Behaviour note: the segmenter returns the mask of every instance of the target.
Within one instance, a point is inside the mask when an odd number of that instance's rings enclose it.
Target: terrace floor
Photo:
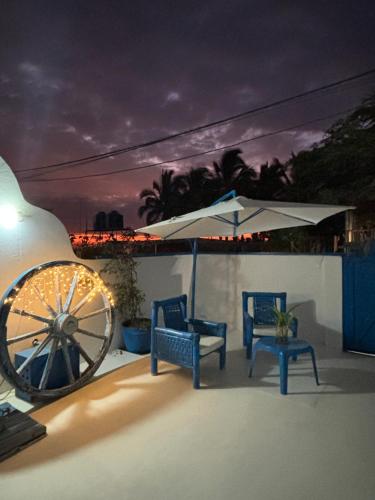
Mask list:
[[[193,499],[312,500],[373,500],[375,496],[375,440],[374,433],[375,411],[375,359],[330,350],[321,346],[317,351],[321,386],[316,386],[308,358],[290,364],[289,396],[279,395],[278,372],[275,358],[266,353],[259,353],[254,379],[247,379],[247,363],[241,348],[228,351],[227,370],[218,372],[218,361],[214,356],[205,359],[202,368],[202,390],[193,390],[190,372],[167,364],[159,365],[164,373],[157,377],[149,376],[149,360],[145,358],[117,370],[64,398],[34,412],[33,416],[48,427],[48,437],[0,465],[0,483],[1,497],[8,500],[60,499],[183,500]]]

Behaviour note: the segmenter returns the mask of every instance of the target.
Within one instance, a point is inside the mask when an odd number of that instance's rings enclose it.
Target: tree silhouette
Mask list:
[[[285,198],[287,187],[291,185],[291,182],[286,172],[288,165],[281,163],[276,157],[271,164],[266,163],[261,165],[255,188],[255,198],[264,200],[281,199]]]
[[[163,170],[160,177],[159,181],[153,181],[153,189],[145,189],[139,194],[140,199],[144,200],[144,204],[138,210],[138,215],[141,217],[146,214],[146,220],[147,224],[152,224],[179,214],[182,210],[181,197],[179,189],[179,183],[182,181],[175,177],[173,170]]]
[[[338,121],[328,130],[324,139],[309,150],[302,151],[292,157],[289,161],[293,183],[289,195],[297,201],[348,204],[356,204],[369,201],[375,201],[375,104],[375,94],[362,102],[354,112],[344,119]]]
[[[212,175],[206,167],[199,167],[197,168],[191,168],[188,172],[177,177],[176,182],[181,193],[182,199],[182,203],[184,207],[184,212],[190,212],[206,206],[210,204],[212,195],[210,195],[210,184],[212,180]]]
[[[234,189],[240,194],[247,196],[251,196],[254,191],[254,181],[256,177],[255,169],[247,165],[241,157],[242,151],[239,149],[233,149],[224,152],[220,161],[213,163],[214,170],[212,178],[210,182],[212,192],[216,198],[221,196]]]

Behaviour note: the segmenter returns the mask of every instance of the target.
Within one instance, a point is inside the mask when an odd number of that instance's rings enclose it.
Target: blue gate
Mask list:
[[[355,256],[343,256],[343,346],[344,350],[350,350],[370,354],[375,354],[375,254],[361,257]]]

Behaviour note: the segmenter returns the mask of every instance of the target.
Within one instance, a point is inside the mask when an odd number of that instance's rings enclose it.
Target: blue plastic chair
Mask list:
[[[226,323],[219,323],[197,319],[187,320],[187,295],[152,302],[151,345],[151,375],[158,375],[158,360],[163,360],[176,365],[191,368],[193,372],[193,387],[198,390],[200,386],[200,359],[214,352],[219,353],[219,363],[220,369],[225,369],[226,351]],[[158,326],[159,309],[162,309],[165,327]]]
[[[247,358],[251,358],[252,354],[252,346],[254,338],[274,336],[276,331],[276,317],[274,313],[274,308],[277,307],[282,312],[286,312],[287,308],[287,296],[286,292],[252,292],[242,291],[242,298],[243,326],[243,345],[246,346],[246,352]],[[290,328],[290,332],[293,338],[297,338],[298,322],[297,318],[293,318]],[[252,306],[253,316],[249,312],[249,302],[252,301]],[[297,359],[294,355],[292,359]]]

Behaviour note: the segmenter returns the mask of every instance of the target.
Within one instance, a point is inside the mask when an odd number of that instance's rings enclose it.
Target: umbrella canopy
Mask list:
[[[170,239],[193,238],[215,236],[235,236],[247,233],[255,233],[277,229],[295,227],[307,225],[315,225],[326,218],[343,211],[354,208],[350,206],[324,205],[256,200],[238,196],[226,201],[222,201],[208,207],[179,216],[148,226],[139,229],[135,231],[159,236],[163,239]]]
[[[240,196],[236,196],[235,191],[230,191],[211,206],[179,216],[151,225],[137,229],[136,232],[146,233],[158,236],[164,239],[178,239],[187,238],[194,239],[192,279],[191,318],[195,318],[196,261],[197,257],[197,245],[196,238],[214,236],[237,236],[242,234],[268,231],[278,229],[310,225],[316,225],[325,218],[355,207],[345,206],[296,203],[256,200]]]

